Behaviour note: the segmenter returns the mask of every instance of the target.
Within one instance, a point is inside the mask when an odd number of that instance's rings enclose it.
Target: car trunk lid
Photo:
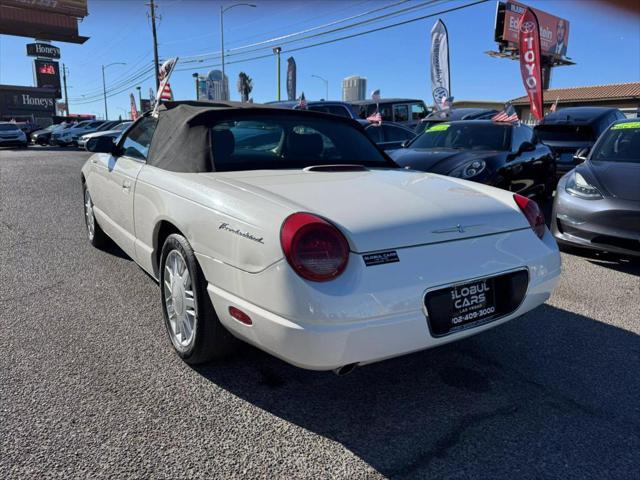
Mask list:
[[[307,171],[295,170],[211,173],[216,180],[262,197],[267,200],[287,206],[293,211],[305,211],[319,215],[331,221],[345,233],[354,252],[367,252],[470,238],[530,227],[528,223],[512,199],[512,194],[478,184],[441,176],[397,169],[388,169],[357,171],[314,171],[308,168]]]

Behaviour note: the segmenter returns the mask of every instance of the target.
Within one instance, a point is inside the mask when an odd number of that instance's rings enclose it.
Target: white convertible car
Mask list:
[[[109,237],[160,283],[161,302],[168,334],[176,351],[188,363],[199,363],[227,353],[239,338],[299,367],[347,373],[354,367],[462,339],[520,316],[547,301],[560,275],[560,253],[535,202],[513,193],[455,178],[400,169],[374,145],[357,122],[320,113],[224,103],[173,102],[162,106],[157,116],[145,115],[128,129],[116,144],[104,137],[91,140],[86,148],[94,153],[82,168],[86,225],[90,242],[97,247]]]

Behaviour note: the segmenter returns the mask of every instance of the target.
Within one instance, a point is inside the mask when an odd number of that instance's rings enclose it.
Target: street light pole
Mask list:
[[[257,5],[245,3],[238,3],[227,7],[220,6],[220,22],[221,44],[221,55],[222,77],[223,89],[225,100],[229,100],[228,82],[225,82],[225,77],[224,40],[224,30],[223,17],[225,12],[235,7],[242,6],[247,6],[255,9]]]
[[[126,65],[126,63],[119,62],[115,62],[107,65],[102,65],[102,69],[103,89],[104,107],[105,115],[105,121],[108,120],[107,100],[106,89],[105,69],[109,67],[109,66],[118,65]]]
[[[196,100],[199,100],[199,88],[198,79],[199,75],[196,71],[192,74],[192,78],[193,76],[195,82],[195,86]]]
[[[281,47],[275,47],[272,49],[277,58],[277,101],[281,101],[281,66],[280,59]]]
[[[328,84],[328,80],[318,75],[313,74],[311,77],[317,78],[324,82],[325,84],[325,92],[326,90],[325,100],[329,101]]]

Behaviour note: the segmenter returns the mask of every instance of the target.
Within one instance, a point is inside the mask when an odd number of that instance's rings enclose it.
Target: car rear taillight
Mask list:
[[[514,200],[521,210],[527,219],[531,227],[539,238],[543,238],[545,231],[545,220],[544,215],[536,202],[528,198],[518,194],[514,194]]]
[[[327,281],[337,277],[344,271],[347,265],[349,253],[348,242],[339,230],[333,225],[323,219],[308,213],[294,213],[284,220],[281,230],[281,243],[284,254],[288,262],[298,275],[308,280],[319,282]]]

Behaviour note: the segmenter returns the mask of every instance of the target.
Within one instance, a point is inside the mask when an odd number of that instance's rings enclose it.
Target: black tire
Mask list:
[[[95,247],[101,249],[109,243],[109,238],[100,227],[93,213],[93,202],[85,183],[83,181],[83,195],[84,205],[83,209],[88,240]],[[93,232],[91,231],[90,224],[91,220],[93,223]],[[88,215],[88,208],[91,208],[91,215]],[[87,206],[87,199],[90,203],[90,207]]]
[[[207,283],[195,257],[193,250],[188,242],[182,235],[172,234],[167,237],[162,248],[159,270],[160,274],[161,304],[165,326],[170,340],[177,354],[188,364],[195,365],[226,356],[234,351],[237,345],[237,341],[220,322],[216,314],[206,289]],[[168,275],[166,262],[172,251],[176,251],[182,258],[186,264],[191,281],[195,314],[193,333],[187,345],[181,345],[172,328],[169,317],[167,298],[168,286],[164,286]]]

